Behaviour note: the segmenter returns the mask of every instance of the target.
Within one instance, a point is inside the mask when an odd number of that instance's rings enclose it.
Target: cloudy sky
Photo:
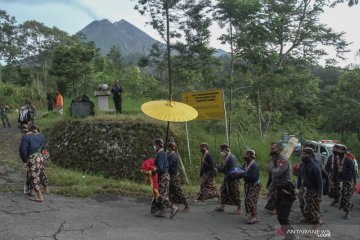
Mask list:
[[[33,19],[43,23],[49,27],[56,26],[63,30],[73,34],[80,30],[94,20],[108,19],[113,22],[124,19],[141,29],[156,39],[160,40],[157,34],[151,27],[146,25],[147,18],[140,15],[134,8],[135,0],[0,0],[0,9],[7,11],[7,13],[15,17],[19,23],[24,21]],[[343,31],[347,33],[346,38],[348,41],[353,43],[350,48],[351,52],[346,55],[347,61],[338,63],[342,66],[352,63],[360,64],[360,57],[355,58],[355,52],[360,49],[360,33],[358,25],[360,21],[360,5],[350,8],[345,4],[332,9],[327,9],[321,17],[322,22],[331,26],[334,30],[339,32]],[[212,35],[211,45],[216,48],[221,48],[228,51],[228,46],[222,46],[217,37],[222,33],[216,25],[211,27]]]

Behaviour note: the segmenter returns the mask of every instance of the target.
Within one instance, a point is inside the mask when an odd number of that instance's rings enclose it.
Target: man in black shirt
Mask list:
[[[356,191],[357,180],[356,178],[355,167],[352,159],[348,158],[346,155],[347,147],[341,144],[336,144],[333,148],[333,157],[335,160],[335,166],[333,170],[332,169],[332,174],[335,175],[339,183],[340,192],[339,201],[339,209],[343,209],[345,213],[344,219],[350,219],[350,212],[353,206],[351,199],[354,190]]]
[[[305,223],[311,224],[315,226],[321,224],[322,222],[320,219],[320,204],[323,193],[323,181],[320,167],[315,158],[313,148],[307,147],[302,150],[302,162],[300,165],[300,169],[298,178],[297,182],[297,186],[299,189],[299,198],[301,211],[303,215]]]
[[[229,145],[224,144],[220,146],[221,154],[223,158],[223,162],[218,171],[224,173],[224,178],[223,183],[220,189],[221,199],[221,206],[215,209],[215,211],[220,212],[224,212],[225,205],[229,205],[238,206],[234,213],[235,214],[241,214],[241,209],[240,186],[239,187],[240,181],[238,178],[233,179],[229,177],[231,172],[237,165],[237,160],[235,156],[231,153]]]
[[[154,171],[158,173],[159,185],[159,195],[160,209],[159,213],[158,213],[153,216],[165,218],[165,209],[171,207],[171,218],[175,216],[178,213],[179,209],[173,206],[172,205],[169,199],[169,186],[170,182],[169,165],[166,152],[164,151],[164,147],[163,140],[161,139],[155,139],[154,142],[153,147],[154,145],[154,150],[156,151],[155,162],[156,167]]]
[[[208,199],[212,199],[216,197],[219,198],[220,194],[218,189],[216,185],[216,177],[217,171],[216,167],[215,162],[212,156],[209,152],[208,145],[207,143],[201,143],[200,146],[200,150],[202,154],[201,158],[200,183],[200,190],[195,199],[200,201],[203,202]]]
[[[175,205],[173,204],[184,204],[185,208],[181,211],[183,212],[188,212],[190,208],[189,205],[188,201],[181,187],[181,178],[179,170],[180,168],[180,161],[178,156],[176,152],[177,147],[175,142],[169,142],[167,145],[168,152],[167,157],[169,164],[170,183],[169,188],[169,198],[171,202],[173,208]]]
[[[112,95],[113,93],[113,98],[116,111],[116,113],[122,113],[122,97],[123,89],[119,82],[120,81],[115,81],[115,84],[111,91]]]

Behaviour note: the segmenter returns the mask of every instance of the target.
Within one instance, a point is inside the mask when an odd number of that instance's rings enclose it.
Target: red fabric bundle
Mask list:
[[[293,173],[295,176],[299,176],[300,172],[301,164],[299,163],[293,166]]]
[[[360,183],[358,183],[357,188],[357,193],[360,194]]]
[[[150,158],[146,160],[142,163],[142,171],[150,175],[151,183],[153,190],[159,190],[158,179],[158,175],[156,172],[153,176],[151,172],[151,171],[155,169],[156,168],[155,164],[155,160],[154,158]]]

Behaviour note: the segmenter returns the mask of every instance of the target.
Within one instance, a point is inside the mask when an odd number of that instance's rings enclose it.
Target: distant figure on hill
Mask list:
[[[6,104],[1,104],[0,107],[0,115],[4,128],[6,128],[6,122],[9,128],[11,127],[8,117],[7,116],[7,114],[8,112],[10,107],[5,103]]]
[[[115,81],[114,87],[112,88],[111,92],[113,95],[114,103],[116,111],[116,113],[122,113],[122,95],[123,91],[122,87],[119,82],[120,81]]]
[[[56,93],[56,108],[58,112],[58,113],[63,114],[63,107],[64,103],[63,96],[61,94],[60,90],[57,90]]]
[[[35,107],[30,101],[26,100],[23,106],[20,108],[19,115],[18,119],[19,127],[24,124],[33,123],[34,123],[35,117],[35,113],[36,109]]]
[[[51,93],[48,92],[47,95],[47,103],[48,111],[53,111],[54,106],[53,101],[53,97],[52,99]]]

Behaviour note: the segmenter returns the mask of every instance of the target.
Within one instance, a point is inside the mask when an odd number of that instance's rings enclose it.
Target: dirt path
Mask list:
[[[1,189],[20,189],[21,185],[24,181],[24,175],[25,167],[22,163],[19,157],[18,149],[21,138],[21,135],[17,127],[15,122],[11,122],[12,126],[11,128],[6,128],[0,127],[0,183]]]

